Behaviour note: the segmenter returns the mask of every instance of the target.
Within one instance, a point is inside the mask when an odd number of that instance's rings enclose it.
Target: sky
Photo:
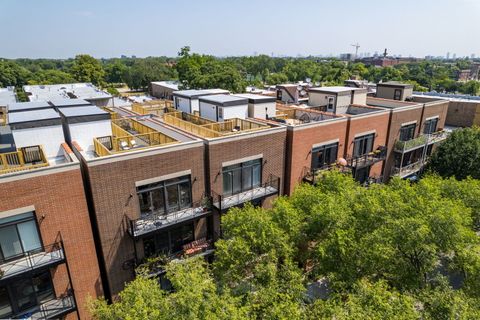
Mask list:
[[[480,55],[480,0],[404,0],[400,1],[376,0],[222,0],[134,0],[0,0],[0,27],[1,33],[0,58],[69,58],[81,53],[90,54],[98,58],[104,58],[135,55],[139,57],[152,56],[176,56],[181,47],[188,45],[195,52],[220,56],[265,54],[277,56],[336,55],[342,53],[352,53],[356,50],[351,44],[360,43],[359,53],[382,53],[385,48],[393,55],[425,57],[425,55],[444,56],[449,52],[461,56]]]

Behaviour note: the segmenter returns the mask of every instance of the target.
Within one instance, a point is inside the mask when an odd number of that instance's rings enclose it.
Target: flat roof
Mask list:
[[[91,103],[85,100],[81,99],[53,99],[49,102],[55,107],[59,107],[78,106],[87,106],[91,105]]]
[[[109,115],[109,112],[103,110],[95,106],[85,106],[81,107],[69,107],[59,108],[59,113],[68,118],[69,117],[87,116],[92,115]]]
[[[178,82],[176,81],[155,81],[150,83],[153,85],[157,85],[165,87],[173,90],[177,90],[179,89]]]
[[[53,107],[46,101],[35,101],[33,102],[17,102],[8,104],[7,109],[8,107],[8,112],[14,112],[29,111],[33,110],[48,109]]]
[[[267,96],[259,94],[245,93],[241,93],[243,94],[235,94],[235,96],[244,98],[248,99],[248,102],[251,103],[259,103],[274,102],[276,101],[276,97],[271,96]]]
[[[0,88],[0,106],[5,106],[9,104],[17,102],[16,101],[16,97],[14,87],[9,87],[7,88]]]
[[[28,111],[16,112],[8,114],[8,121],[10,125],[18,123],[30,122],[34,122],[43,120],[60,119],[60,115],[53,109],[49,108],[51,109],[47,109]]]
[[[343,86],[328,86],[324,87],[314,87],[309,89],[309,91],[318,92],[325,92],[338,94],[339,93],[344,93],[354,91],[363,91],[367,92],[367,90],[363,88],[358,88]]]
[[[397,81],[386,81],[388,82],[379,83],[378,82],[377,87],[380,86],[397,87],[412,88],[413,88],[413,86],[412,84],[404,83]]]
[[[219,95],[211,95],[199,98],[200,101],[210,103],[217,105],[225,106],[232,106],[246,104],[248,103],[248,99],[242,97],[231,95],[221,94],[217,94]]]
[[[74,98],[95,100],[98,99],[107,99],[112,97],[111,95],[99,89],[90,83],[75,83],[71,84],[40,85],[27,85],[23,86],[24,92],[30,93],[29,98],[30,101],[47,100],[70,99]]]
[[[201,96],[211,95],[220,94],[228,94],[229,92],[228,90],[220,89],[216,88],[218,89],[196,89],[182,90],[174,91],[173,94],[174,95],[187,98],[197,98]]]

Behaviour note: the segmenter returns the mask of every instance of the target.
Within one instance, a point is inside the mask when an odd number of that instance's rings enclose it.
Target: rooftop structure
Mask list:
[[[15,89],[12,85],[12,87],[2,88],[0,88],[0,108],[3,107],[7,106],[9,104],[14,103],[16,102],[16,98]]]
[[[225,95],[229,94],[229,91],[222,89],[209,89],[199,90],[192,89],[188,90],[183,90],[175,91],[172,93],[174,104],[174,108],[180,111],[190,113],[199,112],[199,103],[198,99],[204,96],[221,94]]]
[[[99,89],[90,83],[76,83],[72,84],[39,85],[27,85],[23,87],[24,90],[27,94],[30,101],[37,101],[41,100],[48,101],[63,99],[83,99],[97,105],[106,105],[112,96],[106,92]]]
[[[178,81],[155,81],[150,83],[152,84],[150,85],[155,85],[164,87],[172,90],[177,91],[179,90]]]
[[[7,105],[8,113],[11,113],[25,111],[39,110],[42,109],[49,109],[53,107],[46,101],[36,101],[34,102],[17,102],[11,103]]]

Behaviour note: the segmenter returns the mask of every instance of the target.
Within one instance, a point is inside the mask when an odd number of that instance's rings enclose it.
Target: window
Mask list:
[[[223,114],[223,109],[222,107],[218,107],[218,117],[219,119],[223,119],[224,115]]]
[[[394,100],[401,100],[401,98],[402,90],[400,89],[395,89],[394,92]]]
[[[359,157],[368,153],[372,152],[375,134],[369,134],[354,139],[354,148],[353,157]]]
[[[365,167],[354,169],[354,172],[353,172],[355,180],[360,183],[362,184],[366,182],[368,180],[370,173],[370,166],[366,166],[368,167]]]
[[[328,97],[327,111],[333,111],[334,109],[334,97]]]
[[[403,126],[402,126],[400,130],[400,141],[407,141],[413,139],[415,135],[416,124],[411,124]]]
[[[175,253],[181,251],[184,245],[194,241],[194,222],[176,227],[168,231],[160,233],[144,238],[143,242],[144,246],[144,253],[146,258],[156,256],[160,254],[166,254]]]
[[[231,195],[239,193],[253,189],[259,187],[261,183],[262,163],[262,159],[258,159],[249,161],[239,164],[228,166],[223,168],[223,195]]]
[[[13,315],[18,315],[27,311],[33,307],[40,305],[55,298],[54,291],[51,278],[50,271],[46,271],[39,274],[33,275],[32,277],[19,279],[0,288],[0,318],[7,318]]]
[[[312,169],[319,169],[326,166],[336,162],[337,158],[338,150],[338,143],[329,144],[314,148],[312,151]]]
[[[28,252],[41,251],[42,247],[39,234],[33,212],[22,214],[0,219],[0,261],[6,261],[22,257]]]
[[[431,134],[436,132],[437,130],[438,118],[433,118],[435,119],[430,119],[425,121],[424,128],[424,133],[427,134]]]
[[[190,175],[177,178],[171,179],[143,186],[137,188],[137,193],[139,198],[141,214],[165,214],[181,210],[192,206],[191,194],[191,190]]]

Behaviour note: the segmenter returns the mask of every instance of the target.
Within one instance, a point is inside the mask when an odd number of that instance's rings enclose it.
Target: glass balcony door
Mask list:
[[[225,167],[223,169],[223,195],[227,196],[236,194],[257,188],[261,185],[261,180],[262,166],[261,159],[257,159],[255,160],[249,161],[242,163]]]

